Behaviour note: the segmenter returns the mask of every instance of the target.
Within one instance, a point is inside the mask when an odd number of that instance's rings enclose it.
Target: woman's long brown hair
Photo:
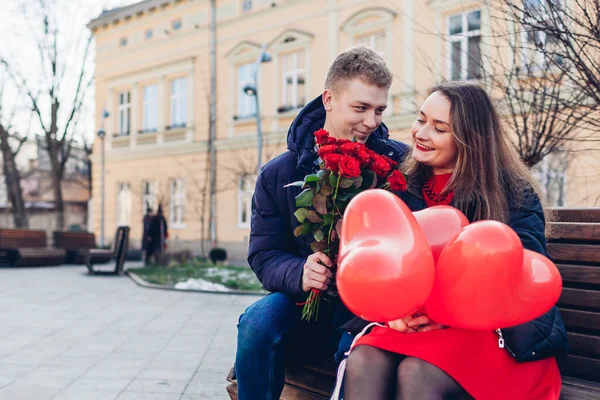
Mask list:
[[[436,92],[443,94],[451,103],[450,114],[450,123],[458,149],[458,155],[455,169],[446,191],[454,190],[455,207],[466,213],[468,208],[474,211],[474,220],[490,219],[508,223],[509,215],[508,199],[517,204],[521,204],[524,190],[529,189],[539,194],[538,186],[524,164],[502,128],[496,111],[489,96],[483,88],[473,83],[457,81],[439,84],[431,89],[429,94]],[[404,171],[408,177],[409,190],[420,195],[420,190],[423,184],[432,174],[431,168],[408,157],[403,166]]]

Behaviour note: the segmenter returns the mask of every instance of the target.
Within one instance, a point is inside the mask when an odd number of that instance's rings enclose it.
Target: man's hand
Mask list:
[[[426,315],[419,312],[419,313],[402,318],[395,321],[388,322],[388,325],[393,329],[404,333],[427,332],[442,329],[446,329],[447,327],[443,325],[439,324],[432,320]]]
[[[332,263],[328,256],[321,252],[317,252],[309,256],[303,268],[302,285],[302,289],[304,292],[308,292],[313,289],[323,290],[327,290],[332,278],[332,273],[330,269]]]

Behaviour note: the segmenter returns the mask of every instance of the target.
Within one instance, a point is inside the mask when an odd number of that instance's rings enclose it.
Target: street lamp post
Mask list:
[[[273,59],[266,51],[266,44],[263,44],[256,62],[254,70],[253,82],[249,82],[244,88],[245,95],[253,96],[255,101],[256,114],[257,136],[257,177],[262,166],[262,156],[263,138],[259,100],[259,96],[257,86],[258,73],[260,68],[260,63],[269,62]]]
[[[101,125],[97,135],[101,140],[101,223],[100,246],[103,248],[105,245],[105,138],[106,134],[105,129],[105,121],[109,114],[105,109],[102,114]]]

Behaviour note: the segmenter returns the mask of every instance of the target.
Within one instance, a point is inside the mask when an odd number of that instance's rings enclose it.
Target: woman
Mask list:
[[[498,333],[491,331],[474,331],[443,327],[422,313],[387,323],[389,327],[376,327],[367,335],[359,339],[347,362],[344,391],[346,400],[363,399],[507,399],[559,399],[561,380],[555,357],[565,356],[568,349],[565,329],[559,311],[555,306],[545,315],[530,323],[502,331],[508,349],[500,349]],[[466,82],[450,82],[433,87],[412,128],[413,152],[403,166],[408,177],[408,191],[398,194],[413,211],[441,204],[452,205],[464,212],[471,222],[484,219],[501,221],[511,226],[520,237],[524,247],[545,255],[545,217],[534,182],[501,128],[498,117],[489,97],[481,87]]]

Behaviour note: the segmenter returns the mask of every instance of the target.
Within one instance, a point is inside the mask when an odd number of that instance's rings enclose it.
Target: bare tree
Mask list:
[[[544,57],[551,65],[554,70],[558,71],[566,79],[574,90],[584,95],[583,101],[575,105],[579,112],[577,116],[581,123],[593,127],[600,127],[600,122],[595,114],[590,116],[591,111],[597,110],[600,103],[600,64],[597,59],[600,54],[600,2],[596,0],[572,0],[568,1],[550,0],[516,2],[512,0],[499,0],[505,10],[504,17],[506,21],[522,27],[530,39],[531,44],[544,52]]]
[[[10,203],[13,217],[14,226],[18,228],[27,228],[29,225],[28,217],[25,206],[21,184],[21,175],[16,162],[16,157],[27,139],[27,135],[20,136],[13,132],[13,121],[17,112],[18,103],[13,100],[13,108],[8,112],[5,111],[5,91],[8,83],[3,74],[0,77],[0,153],[2,156],[2,170],[8,199]]]
[[[510,10],[504,8],[492,17],[491,36],[484,41],[487,50],[482,58],[482,78],[491,87],[501,106],[501,117],[513,140],[515,146],[525,164],[531,168],[550,154],[568,149],[571,141],[581,141],[586,139],[584,125],[579,117],[586,103],[586,94],[575,89],[565,70],[556,67],[558,61],[551,42],[541,46],[533,33],[521,25],[509,21]]]
[[[88,33],[76,62],[69,58],[67,48],[74,40],[72,35],[67,35],[58,19],[63,17],[57,0],[30,0],[23,5],[24,16],[30,24],[29,29],[36,39],[39,62],[39,75],[32,78],[24,75],[18,62],[5,54],[0,53],[0,63],[4,64],[12,81],[28,98],[31,109],[44,136],[44,149],[48,154],[53,184],[57,229],[64,229],[64,203],[61,183],[65,174],[65,166],[71,155],[72,146],[77,135],[77,128],[83,104],[93,79],[93,72],[89,67],[92,40],[92,36]]]

